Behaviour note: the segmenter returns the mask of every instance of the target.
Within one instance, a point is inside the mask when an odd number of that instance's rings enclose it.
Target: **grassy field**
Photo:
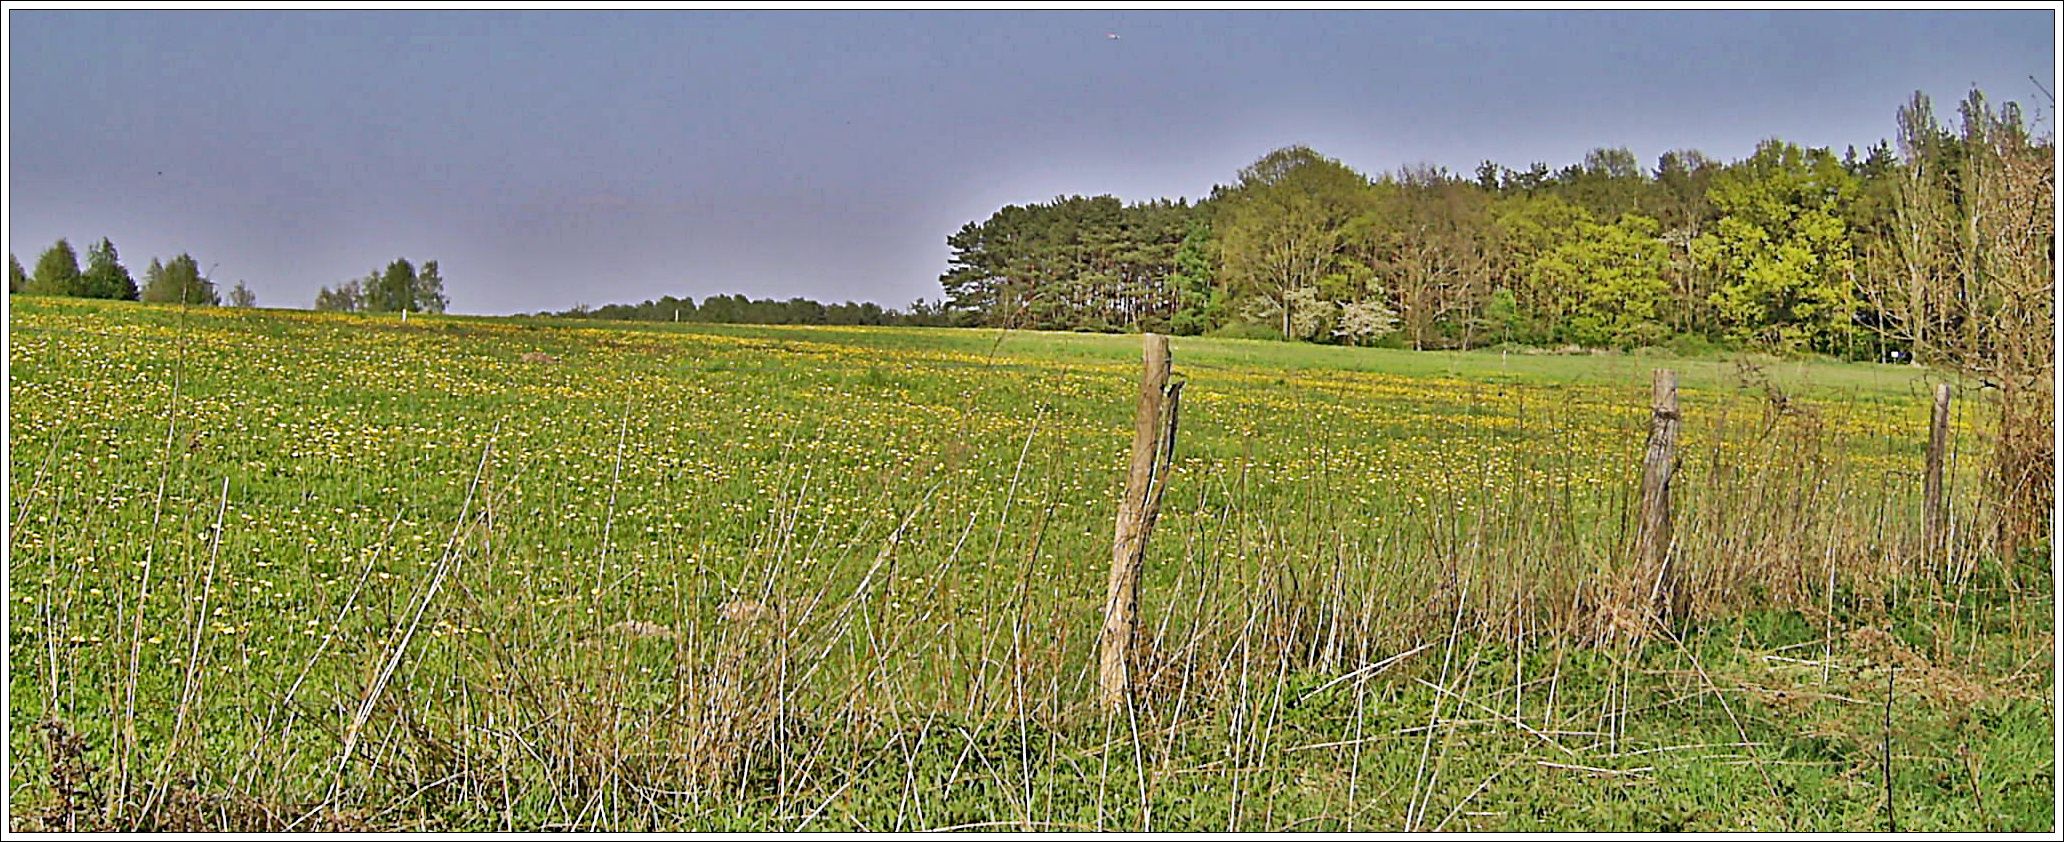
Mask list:
[[[1959,401],[1952,476],[1956,534],[1945,552],[1923,553],[1918,527],[1930,371],[1764,359],[1400,352],[1177,337],[1174,367],[1186,381],[1178,456],[1143,582],[1143,694],[1115,715],[1095,705],[1094,650],[1139,367],[1138,337],[906,329],[648,325],[157,307],[13,297],[8,340],[8,804],[13,828],[330,829],[2053,830],[2055,826],[2053,575],[2047,553],[2006,560],[1979,553],[1987,424],[1982,398]],[[1675,546],[1697,593],[1690,625],[1636,640],[1611,607],[1626,570],[1651,368],[1680,370],[1685,418]]]

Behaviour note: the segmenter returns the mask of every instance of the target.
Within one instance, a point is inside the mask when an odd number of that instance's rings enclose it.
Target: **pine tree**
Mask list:
[[[9,295],[16,294],[22,292],[28,283],[26,273],[18,259],[10,252],[9,259]]]
[[[1170,321],[1170,331],[1178,335],[1199,335],[1214,326],[1208,314],[1214,278],[1214,269],[1211,259],[1212,239],[1208,223],[1201,219],[1194,219],[1189,223],[1184,237],[1174,255],[1174,269],[1169,278],[1175,296],[1175,310]]]

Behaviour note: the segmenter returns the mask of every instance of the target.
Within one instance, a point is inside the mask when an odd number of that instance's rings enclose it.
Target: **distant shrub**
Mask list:
[[[1723,350],[1705,337],[1697,334],[1678,334],[1671,337],[1665,345],[1680,357],[1701,357],[1713,355]]]

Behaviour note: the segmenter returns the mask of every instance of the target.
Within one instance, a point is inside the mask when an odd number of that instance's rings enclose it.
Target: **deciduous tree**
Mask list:
[[[416,310],[415,297],[417,273],[413,264],[405,258],[398,258],[388,264],[386,268],[369,276],[364,286],[366,295],[366,309],[375,312],[396,312]]]
[[[430,313],[444,313],[450,301],[445,293],[438,260],[426,260],[416,276],[412,298],[415,310]]]
[[[1768,140],[1749,159],[1717,175],[1708,196],[1722,215],[1715,231],[1700,238],[1699,245],[1716,262],[1721,282],[1712,299],[1733,337],[1778,348],[1803,348],[1836,352],[1853,329],[1856,301],[1852,245],[1844,215],[1858,185],[1828,149],[1807,149],[1777,140]]]
[[[1959,106],[1960,129],[1952,133],[1938,124],[1928,98],[1918,92],[1898,114],[1901,173],[1895,224],[1900,273],[1875,285],[1871,298],[1881,306],[1887,330],[1911,343],[1919,358],[1956,368],[1977,382],[1997,387],[2000,426],[1992,473],[1993,493],[2003,505],[1997,538],[2007,554],[2052,535],[2055,359],[2055,251],[2054,136],[2032,136],[2014,102],[1994,110],[1980,91],[1972,90]]]
[[[1583,345],[1634,347],[1659,342],[1668,331],[1660,321],[1671,289],[1663,276],[1668,252],[1659,237],[1660,224],[1653,219],[1629,213],[1610,225],[1579,221],[1574,236],[1541,258],[1535,272],[1554,279],[1543,283],[1579,290],[1578,303],[1569,320],[1567,338]]]
[[[360,280],[351,280],[339,285],[337,289],[333,290],[326,286],[319,288],[313,307],[319,311],[348,312],[357,312],[364,309],[364,293]]]
[[[1368,179],[1344,165],[1301,145],[1273,151],[1241,171],[1236,185],[1214,201],[1221,203],[1214,226],[1220,248],[1222,276],[1239,299],[1258,299],[1248,312],[1267,312],[1286,339],[1298,335],[1298,303],[1319,300],[1314,289],[1326,275],[1340,273],[1352,259],[1348,249],[1349,221],[1369,214],[1371,199]]]
[[[397,258],[382,269],[374,271],[358,282],[358,309],[369,312],[444,312],[449,303],[444,291],[437,260],[425,261],[420,270],[407,258]]]
[[[196,260],[188,253],[182,253],[160,266],[155,259],[151,268],[147,273],[147,281],[141,295],[142,301],[168,303],[177,302],[196,305],[219,306],[220,300],[213,283],[201,273]]]
[[[31,294],[43,295],[76,296],[83,294],[84,285],[76,254],[67,240],[60,239],[39,257],[35,271],[26,284],[25,291]]]
[[[1487,194],[1437,168],[1415,167],[1401,171],[1395,179],[1378,184],[1382,215],[1360,226],[1359,240],[1380,284],[1395,294],[1405,333],[1409,334],[1414,348],[1447,347],[1452,341],[1469,348],[1479,325],[1474,316],[1492,288],[1492,255]]]
[[[128,271],[120,264],[117,252],[110,240],[105,237],[89,249],[88,266],[81,279],[82,294],[86,297],[125,300],[136,300],[139,295],[139,289]]]
[[[1499,201],[1491,210],[1491,234],[1495,242],[1495,255],[1491,270],[1499,288],[1509,290],[1513,309],[1505,317],[1504,329],[1523,342],[1548,343],[1578,305],[1581,291],[1566,274],[1539,271],[1540,261],[1575,235],[1579,225],[1594,221],[1588,211],[1558,196],[1544,193],[1534,195],[1516,194]]]

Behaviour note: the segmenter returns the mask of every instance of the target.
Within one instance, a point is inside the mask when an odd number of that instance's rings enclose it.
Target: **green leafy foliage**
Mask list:
[[[88,251],[88,265],[81,280],[81,293],[82,297],[127,300],[138,299],[139,290],[129,271],[120,264],[116,249],[109,239],[103,238]]]
[[[437,260],[426,261],[420,269],[405,258],[397,258],[382,269],[371,272],[366,277],[345,282],[334,289],[327,286],[319,287],[313,309],[333,312],[444,313],[449,304]]]
[[[337,289],[333,290],[327,286],[320,287],[314,302],[314,309],[318,311],[339,312],[357,312],[364,309],[364,293],[359,280],[352,280],[339,285]]]
[[[192,257],[183,253],[170,267],[153,257],[141,289],[127,268],[122,265],[116,248],[109,238],[103,237],[88,249],[86,269],[80,270],[77,256],[68,241],[62,239],[40,256],[34,276],[22,274],[20,265],[10,254],[10,291],[28,294],[159,302],[218,303],[212,284],[202,277]]]
[[[213,282],[203,275],[196,260],[190,254],[182,253],[161,265],[154,259],[146,274],[146,282],[140,298],[145,302],[178,303],[193,305],[219,306],[220,299]]]
[[[1586,220],[1578,222],[1570,238],[1536,260],[1534,271],[1539,287],[1574,290],[1577,304],[1566,325],[1567,339],[1584,345],[1629,347],[1656,344],[1668,333],[1660,321],[1670,290],[1663,276],[1667,249],[1658,237],[1659,225],[1655,219],[1629,214],[1607,226]]]
[[[1853,277],[1855,266],[1845,214],[1858,191],[1858,182],[1827,149],[1806,150],[1789,143],[1766,140],[1749,160],[1717,176],[1708,196],[1722,215],[1715,231],[1699,239],[1698,248],[1717,265],[1723,282],[1712,298],[1731,336],[1779,348],[1807,348],[1828,353],[1839,349],[1852,330],[1857,304]]]
[[[1350,168],[1307,147],[1295,146],[1273,151],[1241,171],[1234,187],[1214,197],[1214,225],[1220,260],[1218,277],[1227,285],[1233,302],[1243,308],[1249,320],[1271,322],[1280,327],[1281,336],[1306,339],[1326,334],[1330,317],[1325,310],[1336,305],[1316,289],[1327,276],[1350,274],[1349,225],[1372,210],[1368,179]]]
[[[1305,145],[1267,153],[1194,206],[1175,206],[1197,224],[1189,229],[1128,222],[1153,204],[1126,205],[1109,196],[1005,208],[947,238],[955,258],[942,280],[948,309],[974,323],[1055,329],[1237,333],[1316,342],[1366,344],[1369,331],[1342,328],[1347,310],[1395,316],[1397,341],[1416,349],[1469,348],[1486,341],[1602,347],[1741,348],[1887,360],[1916,351],[1975,359],[1989,343],[1985,325],[2021,325],[2001,312],[2037,312],[2039,284],[2001,285],[1993,278],[2049,278],[2054,262],[2043,229],[2053,203],[2040,189],[2055,141],[2030,134],[2013,102],[1995,109],[1976,91],[1958,106],[1962,131],[1938,126],[1923,95],[1898,110],[1899,143],[1836,152],[1770,139],[1744,161],[1721,163],[1694,149],[1669,150],[1646,171],[1626,148],[1597,148],[1560,170],[1538,162],[1518,170],[1487,160],[1466,176],[1423,165],[1371,178]],[[1129,255],[1147,254],[1147,272],[1113,272]]]
[[[1580,290],[1565,273],[1535,271],[1537,264],[1574,236],[1580,225],[1593,222],[1593,215],[1582,207],[1553,194],[1519,194],[1499,201],[1493,208],[1493,222],[1499,242],[1502,272],[1510,279],[1515,318],[1522,324],[1521,341],[1548,341],[1555,327],[1577,306]]]
[[[60,239],[39,257],[34,274],[27,281],[24,292],[37,295],[79,296],[84,294],[85,289],[76,254],[67,240]]]

